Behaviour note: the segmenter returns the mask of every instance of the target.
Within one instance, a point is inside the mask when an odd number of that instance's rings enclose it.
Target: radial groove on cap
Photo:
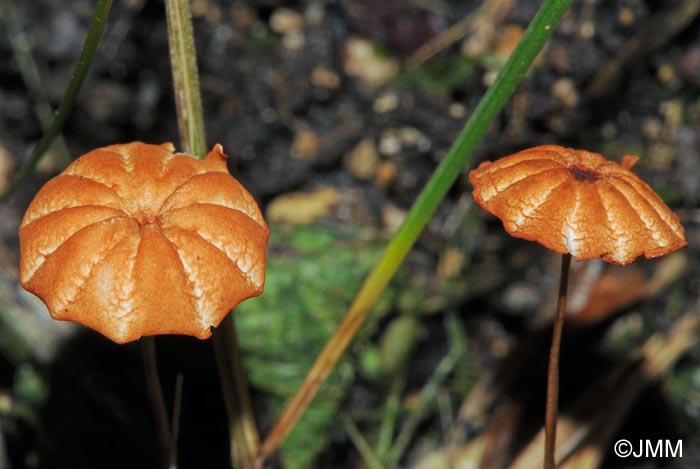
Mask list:
[[[182,228],[191,230],[226,254],[250,280],[252,284],[260,284],[260,279],[252,272],[251,267],[256,261],[256,256],[251,256],[250,251],[253,246],[249,244],[249,239],[242,236],[242,233],[256,233],[263,234],[263,228],[243,212],[226,207],[209,204],[198,204],[171,210],[164,221],[165,227],[171,223]],[[239,242],[233,243],[229,242],[229,236],[233,236]],[[251,236],[252,240],[260,236]]]
[[[575,257],[579,255],[578,238],[576,234],[581,228],[581,224],[579,219],[580,213],[581,199],[580,190],[578,186],[575,186],[573,195],[574,199],[574,205],[567,220],[566,231],[564,242],[569,252]]]
[[[123,200],[115,191],[95,181],[77,176],[58,176],[46,184],[32,202],[32,210],[26,213],[22,223],[26,226],[43,217],[60,210],[87,205],[106,207],[121,210]]]
[[[193,298],[192,302],[197,319],[201,327],[204,328],[213,325],[210,317],[206,314],[206,310],[204,302],[204,292],[202,288],[201,282],[197,282],[198,276],[198,272],[186,260],[183,255],[181,250],[177,248],[177,252],[184,271],[191,288],[191,294]]]
[[[92,224],[79,230],[58,247],[51,255],[47,256],[44,262],[37,270],[30,280],[30,284],[35,283],[49,281],[49,286],[53,289],[54,307],[61,312],[69,308],[85,285],[93,270],[111,249],[122,240],[116,228],[113,232],[104,230],[97,224]],[[63,270],[71,271],[71,275],[60,275]],[[91,245],[90,250],[80,249],[85,245]]]
[[[655,195],[647,186],[641,186],[638,181],[624,179],[627,185],[622,185],[617,189],[625,194],[631,206],[635,207],[637,204],[648,207],[648,210],[644,210],[640,207],[638,211],[641,218],[646,215],[656,219],[658,221],[648,223],[643,218],[648,229],[656,234],[655,229],[657,228],[663,232],[659,234],[659,240],[664,235],[666,242],[672,242],[674,236],[683,236],[682,228],[669,210]]]
[[[518,200],[524,205],[515,223],[515,227],[521,227],[526,219],[530,219],[537,214],[548,201],[551,194],[562,186],[566,181],[562,181],[559,183],[545,188],[543,192],[535,192],[530,195],[527,200],[523,199]],[[541,183],[543,181],[535,181],[536,176],[531,176],[524,180],[525,181],[529,180],[532,185]],[[518,191],[518,185],[515,184],[511,187],[513,191]]]
[[[122,340],[130,335],[135,320],[137,306],[134,297],[136,282],[134,275],[135,262],[141,238],[133,233],[131,236],[126,236],[112,247],[94,268],[83,289],[76,297],[72,313],[72,319],[99,330],[105,329],[118,340]]]
[[[37,252],[38,256],[24,259],[24,264],[21,269],[22,273],[22,281],[28,281],[43,263],[47,257],[54,253],[59,246],[81,229],[93,224],[100,223],[123,214],[118,210],[105,207],[89,206],[71,207],[61,210],[52,212],[33,221],[23,229],[30,234],[28,238],[32,250]]]
[[[177,209],[192,205],[205,204],[219,205],[240,211],[259,224],[264,225],[264,221],[255,201],[243,187],[226,173],[213,172],[194,176],[175,188],[172,193],[164,202],[161,211],[165,211]],[[214,192],[207,189],[213,185],[221,187],[226,190]]]

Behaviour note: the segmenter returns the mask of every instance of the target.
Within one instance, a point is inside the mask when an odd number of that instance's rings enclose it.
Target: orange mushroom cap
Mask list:
[[[245,299],[260,294],[264,287],[266,246],[269,230],[253,197],[228,172],[222,146],[217,144],[203,162],[189,155],[175,153],[173,144],[153,145],[135,142],[96,149],[80,157],[42,188],[27,209],[20,227],[20,276],[23,287],[43,299],[54,319],[76,321],[96,330],[118,343],[133,341],[142,336],[161,334],[188,334],[204,339],[211,335],[210,326],[217,326],[232,308]]]
[[[551,145],[544,145],[525,150],[493,162],[485,162],[469,173],[469,179],[474,188],[473,197],[480,206],[500,219],[508,233],[513,236],[535,241],[559,253],[569,253],[578,260],[600,257],[606,261],[621,265],[629,263],[642,254],[647,258],[657,257],[686,246],[684,230],[677,217],[663,202],[653,190],[630,170],[638,157],[624,156],[622,165],[608,160],[599,154]]]

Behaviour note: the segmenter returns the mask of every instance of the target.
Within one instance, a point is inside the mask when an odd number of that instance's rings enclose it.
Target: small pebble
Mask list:
[[[318,134],[314,131],[307,128],[301,128],[296,133],[290,149],[290,153],[292,157],[303,160],[309,160],[314,158],[319,152],[321,143]]]
[[[628,7],[622,7],[618,13],[618,20],[622,25],[627,26],[631,26],[634,22],[636,18],[634,10]]]
[[[331,187],[321,187],[308,192],[294,192],[281,195],[276,198],[269,203],[267,208],[266,215],[268,222],[285,222],[295,224],[303,224],[310,223],[328,215],[331,209],[340,202],[341,196],[337,190]]]
[[[473,59],[477,58],[485,54],[488,48],[488,37],[484,34],[473,34],[469,36],[462,42],[461,51],[465,57]]]
[[[202,17],[208,22],[214,24],[221,22],[222,15],[219,7],[211,2],[207,0],[193,0],[191,9],[193,17]]]
[[[590,39],[594,36],[596,31],[595,24],[591,21],[584,21],[581,25],[579,31],[579,37],[585,40]]]
[[[277,8],[272,14],[269,21],[270,27],[276,33],[284,35],[295,32],[298,32],[302,30],[304,26],[304,18],[299,14],[287,8]]]
[[[467,114],[466,108],[463,104],[459,103],[451,103],[448,108],[448,114],[451,118],[460,120],[465,118]]]
[[[523,282],[517,282],[508,286],[503,293],[502,300],[505,307],[512,312],[517,314],[526,313],[533,311],[541,301],[540,294],[537,289],[534,288],[532,284]]]
[[[376,173],[375,183],[380,187],[385,187],[389,185],[395,179],[397,172],[397,168],[395,163],[391,161],[383,161],[379,163]]]
[[[674,68],[671,64],[667,63],[662,63],[657,70],[657,77],[660,82],[665,86],[671,88],[675,86],[678,82],[678,78],[676,72]]]
[[[306,40],[305,36],[302,31],[294,31],[283,35],[282,40],[282,45],[286,50],[291,51],[300,51],[304,47]]]
[[[496,40],[494,48],[494,53],[505,60],[510,56],[517,46],[521,39],[524,33],[524,29],[519,25],[513,24],[509,24],[499,29],[499,33]]]
[[[343,57],[343,66],[345,73],[358,79],[366,85],[372,88],[376,88],[384,86],[392,81],[399,69],[399,64],[395,59],[381,55],[375,49],[374,45],[369,41],[357,38],[352,38],[347,40],[344,46]]]
[[[316,65],[311,72],[311,83],[317,86],[333,90],[337,89],[340,86],[341,82],[340,76],[334,71],[322,65]]]
[[[426,152],[430,150],[431,146],[430,140],[420,131],[412,127],[402,127],[399,131],[402,146],[416,149],[422,152]]]
[[[663,128],[662,124],[659,119],[652,117],[648,117],[642,120],[642,130],[646,138],[651,141],[656,141],[662,138],[662,134]]]
[[[365,138],[356,145],[345,157],[344,163],[349,173],[358,180],[367,181],[375,179],[379,162],[379,156],[374,141],[370,138]]]
[[[400,137],[398,131],[395,129],[390,129],[382,133],[380,137],[379,144],[379,153],[385,156],[390,156],[398,154],[402,150],[402,145]]]
[[[499,71],[497,70],[488,70],[483,74],[482,79],[482,84],[486,87],[490,87],[495,81],[498,75]]]
[[[573,108],[579,103],[579,96],[574,81],[569,78],[560,78],[552,86],[551,91],[552,95],[566,108]]]
[[[398,95],[394,92],[390,92],[383,94],[377,98],[373,104],[373,109],[375,113],[381,114],[389,112],[394,110],[398,107],[399,101]]]
[[[406,211],[390,203],[385,203],[381,209],[381,223],[387,233],[396,233],[403,223],[406,217]]]
[[[457,277],[461,271],[461,270],[464,265],[466,257],[463,251],[455,248],[446,248],[441,254],[437,266],[437,273],[439,278],[443,280],[448,280]]]

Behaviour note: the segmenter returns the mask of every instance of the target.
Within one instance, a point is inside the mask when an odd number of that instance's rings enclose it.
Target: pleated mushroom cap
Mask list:
[[[96,149],[79,158],[42,188],[27,209],[20,227],[20,279],[24,288],[40,297],[46,304],[53,319],[77,321],[96,330],[118,343],[133,341],[142,336],[162,334],[188,334],[202,339],[211,336],[210,327],[217,326],[232,308],[245,299],[262,293],[265,274],[265,253],[269,230],[253,197],[228,172],[222,146],[217,144],[203,162],[187,154],[176,154],[172,144],[153,145],[137,142]]]
[[[647,258],[658,257],[686,246],[683,229],[678,218],[662,201],[653,190],[630,170],[638,157],[624,156],[621,164],[606,160],[602,155],[582,150],[575,150],[552,145],[545,145],[532,148],[492,162],[484,162],[469,174],[474,200],[487,211],[501,219],[506,230],[513,236],[538,242],[558,253],[569,253],[577,260],[600,257],[607,262],[624,265],[643,255]]]

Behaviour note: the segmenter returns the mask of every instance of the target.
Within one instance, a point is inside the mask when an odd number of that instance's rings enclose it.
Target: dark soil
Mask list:
[[[461,39],[416,68],[409,65],[417,49],[481,6],[477,1],[372,1],[196,0],[192,2],[208,141],[221,143],[230,156],[229,169],[256,197],[264,209],[284,194],[329,185],[351,195],[323,219],[325,224],[386,230],[395,224],[388,214],[408,210],[483,94],[541,2],[502,0],[504,14],[483,19],[483,44],[472,30],[472,56],[463,55]],[[612,368],[655,331],[665,331],[698,301],[700,268],[700,9],[694,1],[576,1],[472,158],[470,168],[530,146],[549,143],[597,151],[618,162],[624,153],[642,157],[634,170],[653,187],[681,218],[689,245],[683,253],[688,264],[671,285],[650,297],[608,312],[597,324],[564,339],[562,406],[574,401],[580,390]],[[119,348],[88,330],[64,340],[46,360],[14,353],[9,339],[0,339],[0,464],[15,468],[154,467],[158,459],[136,345]],[[470,211],[469,183],[464,176],[451,190],[409,258],[406,276],[433,279],[448,247],[457,247],[471,260],[470,292],[452,296],[421,316],[422,332],[403,399],[410,403],[445,352],[444,315],[457,314],[467,333],[473,380],[497,366],[508,351],[534,340],[539,325],[532,311],[546,309],[556,283],[557,260],[538,245],[508,237],[498,221],[475,209],[462,217],[465,202]],[[139,140],[154,143],[178,141],[163,1],[133,0],[114,3],[100,48],[75,108],[63,131],[67,155],[56,146],[9,202],[0,206],[0,309],[33,310],[20,295],[17,272],[19,220],[34,193],[72,159],[102,145]],[[18,169],[42,133],[36,102],[44,100],[56,107],[64,93],[93,12],[94,1],[35,0],[23,2],[2,1],[15,4],[22,34],[40,75],[44,95],[37,97],[23,76],[11,48],[11,27],[0,33],[0,187],[6,182],[9,163]],[[213,356],[207,343],[180,338],[164,338],[159,352],[165,389],[172,389],[175,372],[186,373],[179,458],[183,467],[226,467],[228,454],[225,417]],[[699,467],[700,353],[696,344],[662,382],[648,386],[627,413],[616,438],[684,439],[683,457],[670,466],[660,457],[626,462],[638,467]],[[534,434],[542,414],[547,333],[543,333],[529,366],[500,369],[512,374],[501,395],[522,412],[506,454],[515,455]],[[371,41],[382,64],[391,59],[403,65],[396,75],[377,87],[350,71],[348,46],[353,37]],[[32,421],[15,409],[20,369],[32,365],[46,378],[47,398]],[[401,460],[408,466],[445,441],[444,417],[434,405]],[[362,460],[343,428],[338,423],[317,461],[318,467],[359,467]],[[352,385],[343,412],[381,412],[382,391],[358,378]],[[347,156],[362,139],[369,139],[377,150],[378,164],[364,177],[348,163]],[[447,417],[454,420],[467,388],[444,386],[453,402]],[[256,399],[263,435],[275,417]],[[658,270],[659,262],[637,262],[647,277]],[[607,444],[605,468],[619,465]],[[489,427],[485,424],[464,431],[465,440]],[[381,323],[369,342],[377,341],[389,319]]]

